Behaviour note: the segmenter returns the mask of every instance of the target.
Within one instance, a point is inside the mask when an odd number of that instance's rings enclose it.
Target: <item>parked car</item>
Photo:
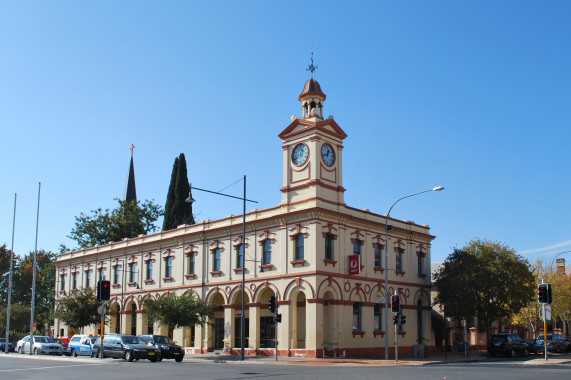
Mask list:
[[[66,343],[63,339],[59,338],[55,338],[56,342],[63,346],[63,354],[69,356],[70,354],[68,347],[68,343]]]
[[[126,335],[113,334],[109,335],[105,335],[103,342],[103,356],[106,357],[123,358],[129,362],[134,360],[145,359],[155,362],[160,359],[160,349],[148,344],[140,338],[132,335]],[[93,345],[92,352],[92,357],[100,357],[101,349],[101,345],[100,341],[96,341]]]
[[[5,352],[6,348],[6,338],[0,338],[0,353]],[[8,345],[8,352],[14,352],[15,350],[15,346],[12,342],[8,342],[7,347]]]
[[[495,356],[497,354],[503,354],[507,356],[513,357],[517,354],[528,356],[529,352],[528,345],[525,341],[516,334],[510,333],[498,333],[492,335],[490,342],[488,345],[488,352],[491,356]]]
[[[100,337],[94,336],[82,336],[80,339],[73,342],[73,345],[70,351],[71,356],[75,357],[80,356],[92,356],[93,349],[93,345],[98,341],[100,342]],[[71,340],[70,343],[71,345]]]
[[[153,345],[161,350],[161,356],[159,359],[160,362],[163,359],[173,359],[177,362],[181,362],[183,360],[185,353],[181,346],[174,343],[170,338],[166,336],[156,335],[140,335],[139,337],[149,344]]]
[[[78,355],[78,352],[83,339],[87,337],[88,337],[88,335],[76,334],[77,335],[73,335],[68,344],[68,354],[75,357]]]
[[[58,343],[56,339],[50,337],[44,336],[33,336],[33,347],[30,347],[30,336],[27,336],[17,342],[16,351],[21,354],[32,351],[33,354],[46,354],[63,355],[63,347]]]
[[[564,352],[568,352],[571,348],[570,343],[563,335],[559,334],[547,334],[547,347],[548,351],[560,353]],[[544,346],[544,335],[539,335],[537,338],[538,345]]]
[[[535,339],[525,339],[525,340],[528,345],[528,350],[530,354],[540,354],[544,352],[544,346],[539,342]]]

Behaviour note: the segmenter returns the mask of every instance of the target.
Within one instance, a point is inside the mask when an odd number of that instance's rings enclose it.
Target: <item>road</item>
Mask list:
[[[353,379],[357,380],[374,379],[487,379],[529,379],[548,378],[563,379],[568,378],[571,370],[571,354],[564,364],[551,363],[535,364],[522,358],[506,359],[495,359],[488,361],[423,365],[389,365],[385,362],[381,365],[360,365],[348,361],[341,365],[318,365],[295,361],[278,362],[255,360],[242,362],[238,361],[212,360],[186,360],[179,364],[171,360],[155,363],[141,361],[129,363],[124,360],[33,356],[12,354],[8,355],[0,354],[0,379],[39,379],[44,380],[123,379],[128,380],[157,379],[210,379],[214,380],[229,379],[309,379],[314,380]]]

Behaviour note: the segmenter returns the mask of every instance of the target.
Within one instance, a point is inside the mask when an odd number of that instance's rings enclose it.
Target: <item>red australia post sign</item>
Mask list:
[[[360,272],[360,255],[350,255],[349,258],[349,274],[359,274]]]

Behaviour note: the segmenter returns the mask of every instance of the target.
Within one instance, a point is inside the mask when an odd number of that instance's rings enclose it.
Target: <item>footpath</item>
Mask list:
[[[398,363],[393,357],[388,360],[381,358],[313,358],[287,357],[278,357],[277,362],[275,357],[265,356],[246,356],[242,362],[240,355],[224,355],[216,353],[203,354],[199,355],[189,355],[185,356],[184,362],[203,362],[226,363],[235,362],[249,364],[267,364],[290,365],[325,366],[409,366],[432,365],[451,363],[458,363],[492,361],[498,361],[498,359],[489,357],[485,351],[470,351],[469,356],[465,357],[461,354],[455,352],[443,353],[431,353],[425,358],[399,357]],[[571,365],[571,354],[561,355],[549,355],[548,361],[545,360],[543,355],[532,355],[525,358],[518,358],[518,364],[535,366],[536,365],[559,365],[564,364]]]

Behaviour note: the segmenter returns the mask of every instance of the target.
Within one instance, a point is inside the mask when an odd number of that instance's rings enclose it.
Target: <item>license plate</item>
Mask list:
[[[153,352],[149,352],[148,355],[151,356],[155,355],[155,353]]]

